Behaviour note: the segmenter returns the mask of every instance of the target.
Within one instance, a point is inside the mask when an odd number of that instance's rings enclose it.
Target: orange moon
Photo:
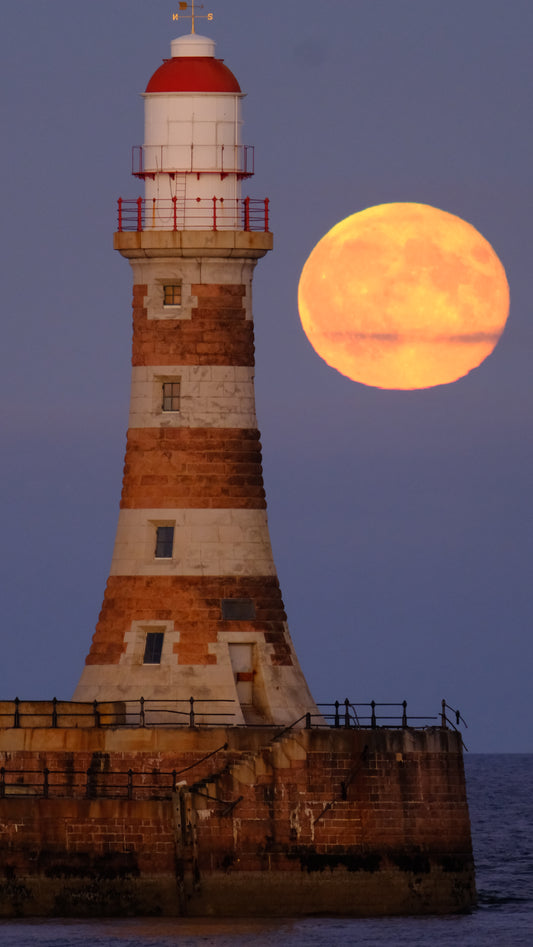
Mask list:
[[[509,310],[509,288],[503,266],[489,243],[473,226],[454,215],[427,205],[412,203],[391,203],[368,208],[341,221],[319,241],[304,265],[298,288],[298,306],[303,329],[316,352],[331,366],[354,381],[383,389],[420,389],[454,382],[479,365],[494,349],[504,329]]]

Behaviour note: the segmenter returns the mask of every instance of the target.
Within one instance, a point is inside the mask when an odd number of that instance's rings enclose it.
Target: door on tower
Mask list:
[[[235,679],[238,698],[242,706],[253,705],[253,644],[230,644],[229,646],[231,663]]]
[[[254,666],[254,644],[246,643],[231,643],[229,647],[230,659],[235,681],[237,693],[245,721],[249,723],[258,722],[262,717],[260,710],[256,705],[254,686],[255,671]]]

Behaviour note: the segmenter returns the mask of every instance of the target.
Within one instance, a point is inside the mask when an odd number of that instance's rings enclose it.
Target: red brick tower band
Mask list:
[[[114,244],[133,269],[133,348],[131,401],[120,515],[110,575],[93,643],[75,695],[76,700],[171,700],[195,697],[207,714],[220,713],[233,723],[290,723],[315,707],[291,643],[269,539],[259,437],[255,415],[252,280],[255,264],[273,245],[268,226],[268,202],[240,198],[241,181],[253,173],[253,150],[240,144],[242,92],[233,74],[214,54],[214,42],[192,33],[173,42],[172,55],[152,76],[145,94],[145,144],[134,151],[135,173],[145,180],[145,200],[119,201],[119,228]]]

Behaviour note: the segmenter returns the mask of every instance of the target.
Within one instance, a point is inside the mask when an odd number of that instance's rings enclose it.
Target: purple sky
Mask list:
[[[372,0],[278,0],[252,4],[247,0],[204,0],[216,20],[198,27],[217,41],[217,50],[246,90],[244,141],[255,145],[256,173],[247,193],[270,198],[276,250],[257,266],[255,286],[257,360],[256,391],[273,546],[294,642],[316,700],[407,700],[412,714],[437,714],[441,698],[460,708],[469,725],[464,738],[471,751],[533,751],[531,732],[532,603],[531,420],[533,401],[531,288],[533,7],[531,0]],[[69,698],[77,682],[97,619],[110,562],[118,510],[129,393],[131,276],[128,264],[112,251],[116,197],[138,197],[139,185],[130,175],[130,146],[143,142],[141,92],[180,31],[170,18],[178,3],[137,0],[94,0],[86,5],[65,0],[20,0],[7,6],[3,14],[2,115],[3,344],[1,350],[3,539],[1,557],[3,659],[0,665],[0,697]],[[295,297],[301,268],[314,245],[337,221],[365,207],[389,201],[415,201],[440,207],[469,221],[490,241],[506,268],[511,290],[511,315],[501,342],[484,365],[454,384],[417,392],[387,392],[352,383],[318,359],[300,328]]]

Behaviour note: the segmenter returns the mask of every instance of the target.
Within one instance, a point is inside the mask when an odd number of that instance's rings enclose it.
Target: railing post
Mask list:
[[[172,770],[172,792],[176,792],[177,786],[177,774],[176,770]]]
[[[5,767],[0,767],[0,798],[4,798],[5,796],[6,785],[5,784],[5,774],[6,772]]]
[[[307,730],[311,729],[311,713],[307,711],[306,716],[306,722],[305,727]]]
[[[212,198],[213,202],[213,230],[217,232],[217,220],[216,203],[217,199],[218,198],[214,197]]]
[[[250,198],[251,197],[247,196],[244,201],[244,206],[245,210],[244,217],[244,230],[249,232],[250,226]]]
[[[119,198],[117,204],[118,202],[118,232],[122,232],[122,209],[123,199]]]
[[[265,204],[265,224],[264,226],[265,232],[269,232],[269,205],[270,201],[267,197],[264,202]]]
[[[403,728],[407,728],[408,724],[407,715],[407,702],[405,699],[402,703],[403,712],[402,713],[402,726]]]
[[[175,195],[173,198],[172,196],[173,208],[173,230],[177,232],[177,198]]]
[[[194,697],[191,696],[189,700],[190,704],[189,724],[191,728],[194,727],[195,723],[194,704]]]
[[[335,707],[334,723],[334,727],[338,728],[340,724],[339,709],[339,702],[336,700],[334,705]]]
[[[14,725],[13,723],[14,728],[20,728],[20,714],[19,707],[20,701],[17,696],[14,701],[15,708],[14,711]]]
[[[447,729],[446,708],[446,702],[444,698],[441,703],[441,725],[443,729]]]
[[[127,786],[128,800],[132,800],[133,796],[133,773],[132,769],[128,769],[128,784]]]
[[[142,202],[143,200],[141,196],[137,200],[137,231],[140,232],[143,230],[142,223]]]
[[[145,712],[144,705],[145,701],[144,697],[141,696],[140,701],[140,715],[139,713],[140,721],[140,725],[141,727],[145,727]]]
[[[346,698],[344,702],[345,706],[344,723],[345,727],[348,728],[350,727],[350,718],[349,711],[350,703],[348,698]]]
[[[58,698],[54,697],[52,703],[53,704],[52,711],[52,728],[57,728],[58,724],[57,703],[57,699]]]
[[[373,729],[376,728],[377,724],[377,719],[375,710],[376,706],[375,700],[371,700],[371,726]]]
[[[96,699],[93,702],[93,710],[95,726],[100,728],[100,714],[98,710],[98,703]]]
[[[46,766],[43,771],[43,797],[48,799],[49,793],[49,770]]]

